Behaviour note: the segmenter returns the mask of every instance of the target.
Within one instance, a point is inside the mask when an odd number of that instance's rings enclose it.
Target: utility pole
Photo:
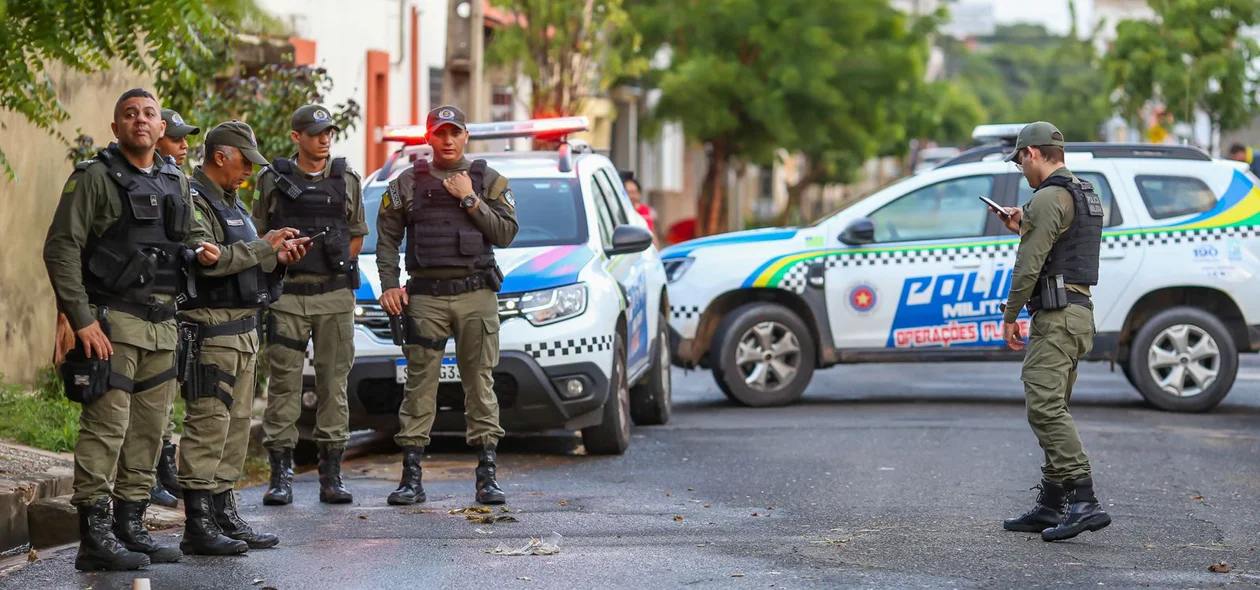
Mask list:
[[[487,121],[484,91],[484,0],[471,0],[470,46],[471,75],[470,79],[471,93],[471,120],[477,122]]]

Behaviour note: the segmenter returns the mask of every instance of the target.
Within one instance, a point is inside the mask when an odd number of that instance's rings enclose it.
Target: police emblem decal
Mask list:
[[[329,115],[326,111],[322,110],[316,110],[313,114],[314,120],[320,122],[325,121],[329,119]]]
[[[878,301],[878,295],[872,287],[865,285],[858,285],[849,290],[848,301],[851,307],[856,311],[863,313],[873,310]]]
[[[172,121],[177,125],[184,125],[185,123],[180,114],[174,114],[172,117]]]
[[[454,119],[455,116],[453,111],[449,109],[442,109],[438,114],[438,118],[446,120]]]

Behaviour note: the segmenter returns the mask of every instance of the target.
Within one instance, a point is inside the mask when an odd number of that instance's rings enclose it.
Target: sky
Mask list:
[[[1064,34],[1070,30],[1068,0],[989,0],[993,7],[995,20],[1003,25],[1018,22],[1031,22],[1044,24],[1050,32]],[[1092,11],[1093,0],[1077,0],[1078,19],[1081,30],[1088,30],[1087,24]],[[965,3],[972,3],[978,0],[959,0]]]

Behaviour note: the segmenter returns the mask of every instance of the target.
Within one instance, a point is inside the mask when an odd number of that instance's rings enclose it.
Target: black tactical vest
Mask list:
[[[99,305],[105,297],[115,298],[148,305],[152,294],[179,296],[183,290],[191,251],[183,243],[190,231],[191,205],[182,195],[179,170],[164,160],[155,159],[156,173],[144,174],[133,167],[112,143],[108,148],[100,150],[95,158],[78,166],[85,169],[99,161],[108,168],[108,176],[117,185],[122,205],[121,217],[100,236],[90,234],[81,255],[83,282],[90,301]]]
[[[327,274],[357,273],[352,265],[350,253],[350,230],[346,215],[347,188],[345,178],[346,163],[344,158],[333,159],[330,175],[315,182],[295,167],[291,159],[281,158],[273,161],[272,167],[277,174],[277,190],[273,196],[275,206],[273,214],[269,218],[270,230],[283,227],[295,228],[301,232],[299,236],[313,236],[324,231],[326,235],[311,244],[306,254],[296,263],[289,266],[288,271]]]
[[[419,159],[415,162],[413,192],[407,215],[407,234],[406,238],[407,270],[413,272],[423,268],[440,267],[461,267],[473,270],[491,269],[495,266],[493,245],[472,222],[467,211],[462,208],[459,199],[453,197],[438,178],[430,174],[428,160]],[[485,159],[473,161],[469,173],[475,194],[481,195],[486,167]]]
[[[278,296],[273,289],[269,289],[268,276],[258,264],[238,273],[224,277],[196,276],[196,295],[180,306],[180,310],[205,308],[255,308],[267,306]],[[219,246],[224,249],[238,242],[251,242],[259,239],[255,226],[238,199],[229,205],[218,198],[205,198],[218,225],[224,230],[224,240]],[[210,191],[193,179],[190,186],[193,194],[210,195]]]
[[[1099,277],[1099,259],[1104,213],[1102,202],[1088,181],[1077,181],[1065,176],[1051,176],[1042,183],[1041,188],[1048,186],[1062,186],[1072,195],[1074,214],[1071,224],[1052,247],[1041,273],[1041,278],[1062,274],[1065,284],[1097,285]]]

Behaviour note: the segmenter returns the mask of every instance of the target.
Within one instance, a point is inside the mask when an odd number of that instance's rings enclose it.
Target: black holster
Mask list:
[[[404,326],[404,314],[389,314],[390,329],[393,342],[396,346],[401,346],[407,343],[407,335],[408,331]]]
[[[111,364],[109,360],[98,358],[87,358],[81,341],[68,353],[59,369],[67,399],[85,405],[93,403],[103,397],[110,387]]]
[[[220,399],[229,410],[232,406],[234,400],[230,393],[236,382],[236,377],[220,369],[218,365],[209,365],[197,364],[193,371],[194,378],[184,384],[181,393],[186,402],[191,403],[203,397],[214,397]],[[226,392],[219,384],[224,384],[229,388]]]

